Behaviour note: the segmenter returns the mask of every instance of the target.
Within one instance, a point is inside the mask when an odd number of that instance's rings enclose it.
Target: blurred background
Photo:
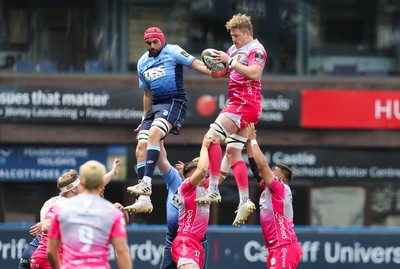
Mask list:
[[[128,206],[136,198],[126,192],[126,187],[136,183],[135,130],[141,119],[143,91],[138,88],[136,63],[144,52],[143,33],[148,27],[157,26],[163,30],[167,43],[179,45],[198,58],[204,48],[214,48],[226,51],[232,43],[224,24],[237,12],[252,16],[254,35],[266,48],[268,57],[263,76],[263,115],[258,127],[258,141],[271,166],[281,162],[289,164],[294,170],[293,193],[296,226],[317,227],[377,227],[386,228],[400,226],[400,17],[400,1],[396,0],[191,0],[87,0],[83,1],[15,0],[0,0],[0,223],[33,223],[38,221],[40,208],[44,201],[57,194],[56,181],[59,175],[70,168],[76,169],[88,159],[98,159],[110,167],[115,157],[121,158],[123,165],[120,174],[106,187],[105,198]],[[188,93],[188,112],[180,136],[169,135],[165,141],[170,162],[187,161],[198,155],[202,138],[227,100],[227,80],[213,80],[186,69],[185,83]],[[237,186],[231,173],[221,187],[222,203],[212,206],[210,225],[231,225],[238,202]],[[153,214],[131,216],[131,224],[165,224],[166,186],[156,171],[152,200],[155,207]],[[249,169],[251,199],[257,204],[261,192]],[[259,227],[258,209],[248,220],[248,226]]]

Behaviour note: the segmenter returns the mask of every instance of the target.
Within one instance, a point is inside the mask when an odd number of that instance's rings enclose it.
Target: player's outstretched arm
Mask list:
[[[246,127],[248,132],[248,138],[249,138],[253,153],[253,156],[256,163],[261,176],[267,186],[269,187],[274,179],[274,177],[273,173],[268,164],[264,156],[264,155],[259,146],[256,139],[256,131],[253,122]]]
[[[250,142],[250,140],[247,140],[246,145],[247,154],[250,167],[252,172],[260,187],[262,186],[263,181],[259,171],[256,163],[254,159],[253,152]]]
[[[205,178],[208,172],[209,165],[208,150],[209,147],[213,140],[212,136],[206,135],[203,140],[203,141],[198,162],[197,167],[192,176],[191,177],[191,181],[193,185],[197,185],[199,184],[201,180]]]
[[[119,173],[120,167],[122,164],[119,158],[115,158],[114,162],[113,163],[112,169],[107,173],[103,176],[103,183],[104,187],[110,182],[113,177]]]
[[[211,75],[211,72],[203,62],[197,59],[195,59],[192,63],[190,67],[192,69],[202,73],[209,76]]]

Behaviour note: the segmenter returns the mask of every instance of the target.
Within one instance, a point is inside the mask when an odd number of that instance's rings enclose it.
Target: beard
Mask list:
[[[153,49],[149,49],[148,51],[150,56],[152,57],[156,57],[160,54],[161,50]]]

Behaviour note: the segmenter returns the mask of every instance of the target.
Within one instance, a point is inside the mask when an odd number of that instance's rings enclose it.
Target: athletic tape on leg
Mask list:
[[[151,127],[155,127],[160,130],[163,134],[163,138],[165,138],[167,134],[168,134],[170,130],[169,129],[168,121],[162,118],[156,118],[151,125]]]
[[[214,121],[216,122],[210,124],[210,128],[214,130],[217,135],[221,137],[222,140],[224,140],[229,136],[231,135],[229,133],[218,120]]]
[[[141,130],[140,132],[139,130],[138,136],[138,140],[141,141],[146,141],[148,140],[149,132],[148,130]]]
[[[227,146],[235,148],[241,150],[243,149],[246,143],[247,139],[247,137],[240,136],[236,134],[234,134],[230,136],[226,139],[226,142]]]

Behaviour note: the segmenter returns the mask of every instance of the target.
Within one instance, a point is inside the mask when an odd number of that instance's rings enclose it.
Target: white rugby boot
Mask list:
[[[221,202],[221,197],[219,193],[219,192],[209,189],[208,189],[206,193],[203,197],[196,198],[195,201],[197,204],[208,203],[216,203]]]
[[[141,179],[138,182],[138,184],[133,186],[128,187],[127,190],[128,192],[133,194],[150,196],[152,193],[152,186]]]
[[[255,210],[255,205],[252,201],[248,200],[246,203],[239,205],[237,210],[235,211],[236,215],[236,217],[232,225],[238,227],[244,223],[247,219],[250,214]]]
[[[137,199],[134,204],[130,205],[131,206],[124,207],[124,211],[126,211],[129,213],[151,213],[153,210],[153,206],[151,202],[140,200]]]

